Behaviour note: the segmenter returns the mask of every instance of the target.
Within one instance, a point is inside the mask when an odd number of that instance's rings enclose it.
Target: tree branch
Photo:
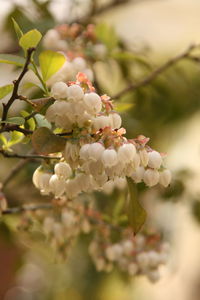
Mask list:
[[[147,85],[153,81],[155,79],[162,73],[172,66],[179,62],[180,60],[185,59],[185,58],[193,61],[197,61],[197,58],[192,56],[191,55],[191,51],[200,47],[199,43],[198,45],[193,45],[189,46],[184,52],[172,58],[162,65],[153,71],[146,77],[140,81],[135,83],[131,84],[127,87],[115,95],[112,96],[113,99],[117,99],[124,95],[125,94],[131,91],[134,91],[141,87],[143,87]]]
[[[3,150],[5,149],[0,149],[0,153],[5,157],[8,158],[12,158],[29,159],[59,159],[57,160],[61,159],[61,157],[55,156],[47,156],[43,155],[27,154],[22,155],[20,154],[14,153]]]
[[[18,100],[18,91],[19,85],[24,76],[28,70],[28,67],[30,63],[32,54],[35,50],[35,48],[29,48],[27,51],[27,55],[25,64],[20,75],[19,75],[18,79],[13,81],[13,84],[14,86],[12,94],[9,100],[6,104],[3,104],[3,108],[2,121],[5,121],[7,119],[7,115],[10,107],[17,98]],[[3,127],[5,126],[4,124]]]
[[[53,204],[49,203],[41,203],[43,204],[31,205],[24,205],[19,207],[9,208],[5,210],[1,211],[2,215],[12,214],[19,213],[26,211],[34,211],[42,209],[49,210],[47,209],[51,209],[53,208]]]

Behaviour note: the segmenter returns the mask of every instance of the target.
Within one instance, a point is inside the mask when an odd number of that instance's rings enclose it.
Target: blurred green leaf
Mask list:
[[[63,54],[49,50],[45,50],[47,51],[43,51],[39,56],[39,62],[42,74],[43,80],[46,81],[61,68],[66,60],[65,56]]]
[[[20,132],[16,131],[12,131],[14,132],[11,132],[11,135],[9,141],[8,139],[7,147],[10,147],[20,142],[21,142],[24,137],[24,134]]]
[[[5,121],[2,122],[1,120],[1,123],[6,123],[19,125],[23,125],[25,121],[24,118],[20,117],[12,117],[10,118],[9,118]]]
[[[5,96],[12,92],[13,88],[13,84],[8,84],[10,85],[7,85],[0,87],[0,99],[4,98]]]
[[[132,228],[133,228],[134,234],[137,234],[145,222],[146,218],[146,212],[143,207],[142,207],[138,201],[137,196],[135,184],[133,183],[132,179],[127,177],[128,186],[129,190],[129,196],[128,213],[129,221]]]
[[[40,41],[42,37],[41,33],[38,30],[34,29],[30,31],[29,31],[22,36],[19,41],[19,44],[25,51],[29,49],[30,48],[36,47]]]
[[[34,117],[37,123],[38,127],[46,127],[50,129],[52,128],[51,124],[46,120],[44,116],[40,114],[36,114]]]
[[[109,50],[111,50],[117,47],[118,43],[118,38],[115,32],[114,28],[113,28],[108,25],[104,23],[101,23],[96,26],[96,33],[97,37],[102,43],[106,45]]]
[[[34,149],[37,153],[46,155],[47,154],[59,152],[63,150],[65,146],[66,142],[67,141],[63,138],[54,134],[53,134],[51,130],[45,127],[40,127],[33,133],[32,137],[32,141],[33,147]]]
[[[17,35],[18,41],[23,35],[23,33],[18,24],[13,17],[12,20],[14,27],[15,31]]]
[[[8,54],[0,54],[0,63],[13,64],[20,67],[24,67],[23,66],[25,62],[25,59],[22,57],[14,55]]]
[[[116,108],[117,111],[122,113],[123,112],[130,110],[132,107],[133,109],[134,103],[127,103],[119,102],[115,104]]]

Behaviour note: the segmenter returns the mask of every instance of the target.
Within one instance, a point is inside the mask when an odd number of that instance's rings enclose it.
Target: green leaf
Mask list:
[[[15,56],[17,55],[5,54],[0,54],[0,63],[13,64],[20,67],[23,67],[25,63],[25,59],[23,57]]]
[[[146,212],[142,206],[140,204],[137,199],[136,187],[132,179],[127,177],[127,181],[129,190],[129,196],[128,215],[130,224],[133,229],[135,235],[136,234],[137,234],[145,222],[146,218]]]
[[[16,131],[12,131],[14,132],[11,132],[11,136],[10,139],[7,144],[7,147],[10,147],[20,142],[21,142],[24,137],[24,134],[20,132]]]
[[[30,31],[29,31],[22,36],[19,41],[19,44],[25,51],[29,49],[30,48],[36,47],[40,41],[42,37],[41,33],[38,30],[34,29]]]
[[[97,37],[101,42],[107,46],[108,50],[111,50],[117,47],[118,43],[118,38],[116,34],[114,29],[108,25],[104,23],[103,23],[96,25],[96,33]]]
[[[4,97],[10,93],[11,93],[12,89],[13,91],[13,86],[14,85],[11,84],[7,85],[0,87],[0,99],[4,98]]]
[[[131,109],[134,105],[133,103],[127,103],[119,102],[121,103],[116,103],[116,109],[117,111],[122,113]]]
[[[24,118],[20,117],[11,117],[13,118],[9,118],[5,121],[0,123],[6,123],[19,125],[23,125],[25,121]]]
[[[42,74],[43,80],[46,81],[61,68],[66,60],[65,56],[63,54],[49,50],[45,50],[47,51],[43,51],[39,56],[39,62]]]
[[[14,27],[15,31],[17,35],[18,41],[23,35],[23,33],[18,24],[13,17],[12,20]]]
[[[46,120],[44,116],[40,114],[36,114],[34,117],[37,123],[38,127],[46,127],[50,129],[52,128],[51,124]]]
[[[2,145],[7,146],[7,140],[5,136],[3,135],[5,134],[0,134],[0,141],[4,144]]]
[[[53,134],[51,130],[45,127],[40,127],[33,133],[32,137],[32,141],[33,147],[34,149],[37,153],[46,155],[47,154],[60,152],[64,149],[66,142],[67,141],[63,138],[54,134]]]
[[[33,117],[29,119],[25,122],[28,124],[29,129],[33,131],[34,129],[35,131],[35,121]],[[29,114],[27,111],[26,111],[22,110],[20,113],[24,118],[30,115]]]

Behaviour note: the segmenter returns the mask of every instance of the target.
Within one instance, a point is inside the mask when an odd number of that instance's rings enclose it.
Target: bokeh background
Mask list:
[[[127,98],[118,101],[127,101],[133,104],[129,109],[122,113],[123,121],[129,136],[143,134],[151,138],[151,145],[161,151],[168,153],[167,166],[173,171],[173,183],[166,193],[154,189],[143,195],[149,215],[165,233],[165,237],[171,244],[171,255],[167,266],[161,268],[161,278],[157,283],[153,284],[143,277],[131,279],[123,278],[116,273],[109,274],[98,274],[89,266],[86,250],[81,244],[76,248],[74,257],[66,264],[53,262],[49,249],[43,245],[25,238],[20,245],[6,228],[1,228],[0,245],[0,289],[3,299],[10,300],[14,299],[27,300],[31,299],[76,300],[96,299],[101,300],[196,300],[200,299],[200,258],[199,254],[200,244],[200,184],[200,64],[184,60],[167,70],[149,85],[134,92],[128,94]],[[95,23],[105,23],[113,27],[120,38],[132,50],[145,60],[146,68],[135,62],[131,64],[133,79],[143,77],[153,69],[184,50],[191,44],[195,42],[200,43],[200,2],[196,0],[138,0],[122,1],[117,5],[112,5],[111,1],[99,1],[100,7],[105,7],[100,12],[90,16]],[[49,1],[23,0],[0,0],[1,32],[0,53],[17,53],[16,39],[14,37],[10,17],[14,16],[25,32],[32,28],[37,28],[44,33],[55,25],[85,18],[90,10],[93,1],[79,0],[55,0]],[[33,199],[39,196],[31,186],[31,174],[35,166],[31,166],[10,183],[6,190],[8,197],[12,203],[25,202],[27,198]],[[125,85],[123,76],[115,65],[108,70],[102,63],[97,63],[95,69],[98,74],[99,83],[103,91],[113,94],[120,90]],[[0,85],[6,84],[15,78],[17,71],[13,66],[0,64]],[[7,160],[1,160],[0,176],[2,180],[14,163]],[[17,220],[10,221],[14,227]],[[17,104],[16,110],[20,109]]]

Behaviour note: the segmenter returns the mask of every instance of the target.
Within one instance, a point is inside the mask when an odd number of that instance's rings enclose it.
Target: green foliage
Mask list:
[[[43,79],[45,82],[61,68],[66,60],[65,56],[60,53],[55,52],[50,50],[48,50],[41,52],[41,54],[39,56],[39,62],[42,74]]]
[[[31,30],[26,33],[22,36],[21,37],[19,40],[19,44],[24,50],[25,51],[29,49],[29,48],[33,48],[37,46],[40,41],[42,37],[41,33],[38,30],[34,29],[32,30]]]
[[[14,27],[18,40],[23,36],[23,33],[18,24],[13,17],[12,19]]]
[[[127,177],[128,186],[129,190],[129,196],[128,211],[128,215],[130,224],[133,229],[134,234],[137,234],[145,222],[146,218],[146,212],[143,207],[142,207],[138,201],[137,196],[135,184],[133,183],[132,179]]]
[[[13,84],[8,84],[10,85],[7,85],[0,87],[0,99],[4,98],[5,96],[12,92],[13,88]]]
[[[118,38],[116,34],[114,29],[106,24],[105,23],[101,23],[96,26],[96,33],[97,37],[102,43],[106,45],[109,50],[110,51],[117,47],[118,45]]]
[[[23,66],[25,62],[25,59],[22,57],[14,55],[8,54],[0,54],[0,63],[12,64],[20,67],[24,67]]]
[[[34,117],[37,123],[37,126],[40,127],[45,127],[51,129],[52,127],[50,123],[48,122],[44,116],[40,114],[36,114]]]
[[[10,124],[23,125],[25,121],[24,118],[20,117],[12,117],[10,118],[9,118],[5,121],[1,121],[1,123],[6,123]]]
[[[40,127],[33,133],[32,137],[32,141],[33,147],[34,149],[37,153],[47,155],[45,154],[56,153],[61,151],[64,149],[66,142],[67,141],[63,138],[54,134],[53,134],[51,130],[45,127]]]
[[[34,118],[33,117],[29,119],[26,121],[26,122],[28,126],[28,129],[33,130],[31,131],[35,130],[36,125],[35,122]],[[19,113],[25,118],[29,116],[29,113],[26,111],[23,110]]]

